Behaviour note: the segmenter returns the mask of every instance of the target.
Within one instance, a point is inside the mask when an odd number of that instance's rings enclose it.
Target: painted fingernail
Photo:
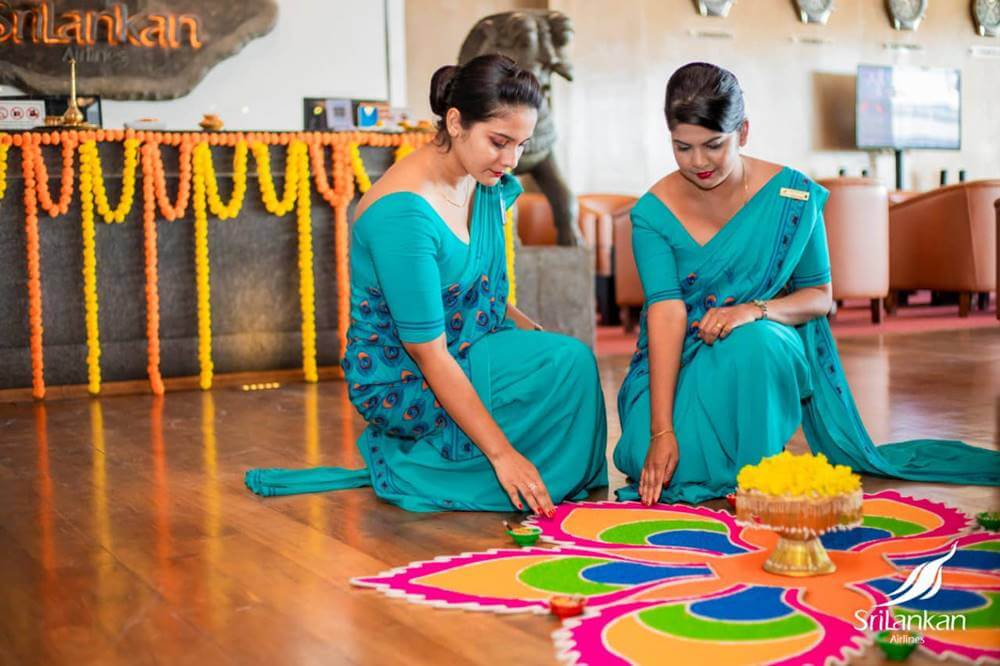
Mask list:
[[[519,502],[517,505],[517,506],[519,510],[523,510],[523,504]]]

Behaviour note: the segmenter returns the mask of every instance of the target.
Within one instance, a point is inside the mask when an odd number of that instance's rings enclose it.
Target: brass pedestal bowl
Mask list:
[[[736,492],[736,520],[741,526],[772,530],[779,535],[778,543],[763,567],[768,572],[780,575],[802,577],[829,574],[835,571],[836,567],[818,538],[826,532],[847,529],[860,525],[863,517],[862,490],[830,496],[780,496],[768,495],[755,490]]]

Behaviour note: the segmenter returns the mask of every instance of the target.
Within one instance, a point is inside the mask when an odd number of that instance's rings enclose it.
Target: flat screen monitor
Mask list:
[[[856,147],[863,149],[939,149],[958,150],[961,146],[961,72],[956,69],[897,66],[859,65],[856,92]]]

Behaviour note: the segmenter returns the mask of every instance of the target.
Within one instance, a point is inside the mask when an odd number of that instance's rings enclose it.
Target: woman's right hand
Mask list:
[[[663,487],[670,482],[678,461],[678,445],[674,432],[666,432],[651,440],[639,482],[639,490],[640,498],[643,504],[650,506],[658,501]]]
[[[551,517],[555,509],[546,487],[539,473],[534,465],[512,447],[508,445],[507,449],[490,459],[499,482],[512,501],[513,505],[522,510],[521,496],[526,501],[533,512]]]

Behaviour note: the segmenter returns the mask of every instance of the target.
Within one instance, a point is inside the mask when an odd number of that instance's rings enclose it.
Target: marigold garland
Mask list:
[[[156,198],[161,214],[169,221],[173,221],[184,216],[189,201],[190,193],[193,143],[185,140],[180,146],[178,167],[179,171],[178,188],[176,203],[171,204],[166,189],[166,179],[159,143],[150,143],[144,144],[144,148],[149,147],[149,158],[153,167],[152,175]]]
[[[351,164],[358,187],[358,191],[363,195],[371,188],[372,184],[370,178],[365,169],[360,153],[359,144],[353,141],[349,146],[349,151]]]
[[[25,227],[28,281],[30,346],[32,371],[32,394],[35,399],[42,399],[45,395],[43,356],[43,332],[38,224],[35,175],[33,151],[29,150],[22,150],[22,174],[24,183],[23,200],[25,212]]]
[[[309,160],[305,143],[295,142],[290,147],[288,161],[298,164],[295,175],[298,181],[297,221],[300,281],[300,299],[302,319],[302,339],[303,369],[306,382],[314,383],[318,381],[316,357],[315,295],[313,263],[311,205]]]
[[[62,175],[60,190],[60,197],[57,203],[52,201],[48,184],[49,176],[41,150],[40,145],[33,145],[33,160],[35,169],[37,197],[39,203],[50,217],[55,218],[64,215],[68,212],[72,200],[74,180],[73,158],[77,147],[75,139],[68,137],[61,141]]]
[[[305,151],[305,143],[297,142],[291,146],[286,159],[283,196],[279,201],[277,197],[271,170],[269,149],[266,144],[256,143],[251,147],[257,165],[258,183],[263,203],[267,211],[278,216],[283,216],[290,211],[296,201],[297,191],[300,187],[298,171],[301,167],[301,160],[298,154],[299,150]]]
[[[100,391],[101,378],[100,361],[99,308],[97,290],[94,211],[95,207],[94,176],[95,168],[92,155],[97,151],[93,142],[86,142],[80,147],[81,159],[80,186],[83,259],[83,282],[87,347],[88,391],[93,395],[97,395]]]
[[[0,146],[0,201],[4,198],[6,191],[7,181],[6,183],[7,165],[7,160],[10,144],[2,143]]]
[[[512,306],[516,306],[516,285],[514,223],[513,206],[506,211],[506,220],[504,225],[505,253],[509,285],[508,303]]]
[[[237,217],[241,209],[246,189],[247,169],[247,158],[248,146],[246,141],[241,140],[236,143],[233,160],[232,189],[229,202],[224,204],[219,196],[217,180],[210,149],[208,144],[203,143],[198,146],[202,156],[202,175],[206,189],[208,206],[212,213],[223,220]]]
[[[194,194],[193,198],[197,305],[198,353],[200,367],[199,384],[203,390],[211,389],[213,377],[210,288],[206,175],[206,163],[211,164],[208,144],[200,143],[194,150]]]
[[[147,369],[152,392],[156,395],[163,395],[164,389],[160,368],[159,311],[158,286],[158,258],[156,221],[157,189],[157,167],[161,179],[163,174],[162,163],[158,158],[159,150],[157,144],[143,144],[142,149],[144,257],[145,263],[146,326],[148,351]],[[171,213],[176,209],[170,207]]]
[[[81,172],[80,177],[82,181],[85,172],[89,172],[96,211],[98,212],[106,223],[122,223],[132,208],[135,190],[139,141],[132,136],[124,141],[124,159],[121,192],[118,204],[113,210],[108,202],[100,156],[97,150],[96,141],[92,139],[83,142],[80,147]]]
[[[39,205],[53,218],[67,213],[73,199],[75,175],[79,178],[88,379],[88,391],[97,395],[101,386],[99,313],[96,256],[96,214],[107,223],[122,223],[132,210],[141,154],[143,185],[143,214],[149,379],[154,394],[164,393],[160,368],[157,234],[155,226],[157,209],[169,221],[184,217],[194,188],[195,271],[197,284],[200,385],[205,389],[212,385],[211,312],[208,235],[208,212],[226,220],[240,214],[246,190],[248,152],[254,152],[262,201],[268,211],[280,217],[296,207],[304,375],[307,381],[317,381],[315,311],[310,179],[333,211],[339,335],[343,346],[349,324],[348,207],[358,189],[362,194],[372,187],[360,156],[360,146],[396,147],[394,157],[397,162],[431,139],[431,134],[385,135],[365,133],[323,134],[315,133],[214,135],[102,130],[80,132],[0,134],[0,200],[6,192],[7,157],[12,144],[22,152],[33,396],[41,398],[45,396],[38,218]],[[124,159],[120,199],[113,209],[108,200],[100,154],[96,148],[99,141],[123,142]],[[228,202],[221,201],[210,145],[234,146],[232,188]],[[58,202],[52,200],[41,145],[61,145],[62,177]],[[179,147],[177,199],[172,202],[167,193],[161,143]],[[288,145],[282,197],[278,199],[271,172],[268,145]],[[329,179],[323,153],[328,145],[332,153]],[[74,156],[79,152],[79,174],[74,173]]]

